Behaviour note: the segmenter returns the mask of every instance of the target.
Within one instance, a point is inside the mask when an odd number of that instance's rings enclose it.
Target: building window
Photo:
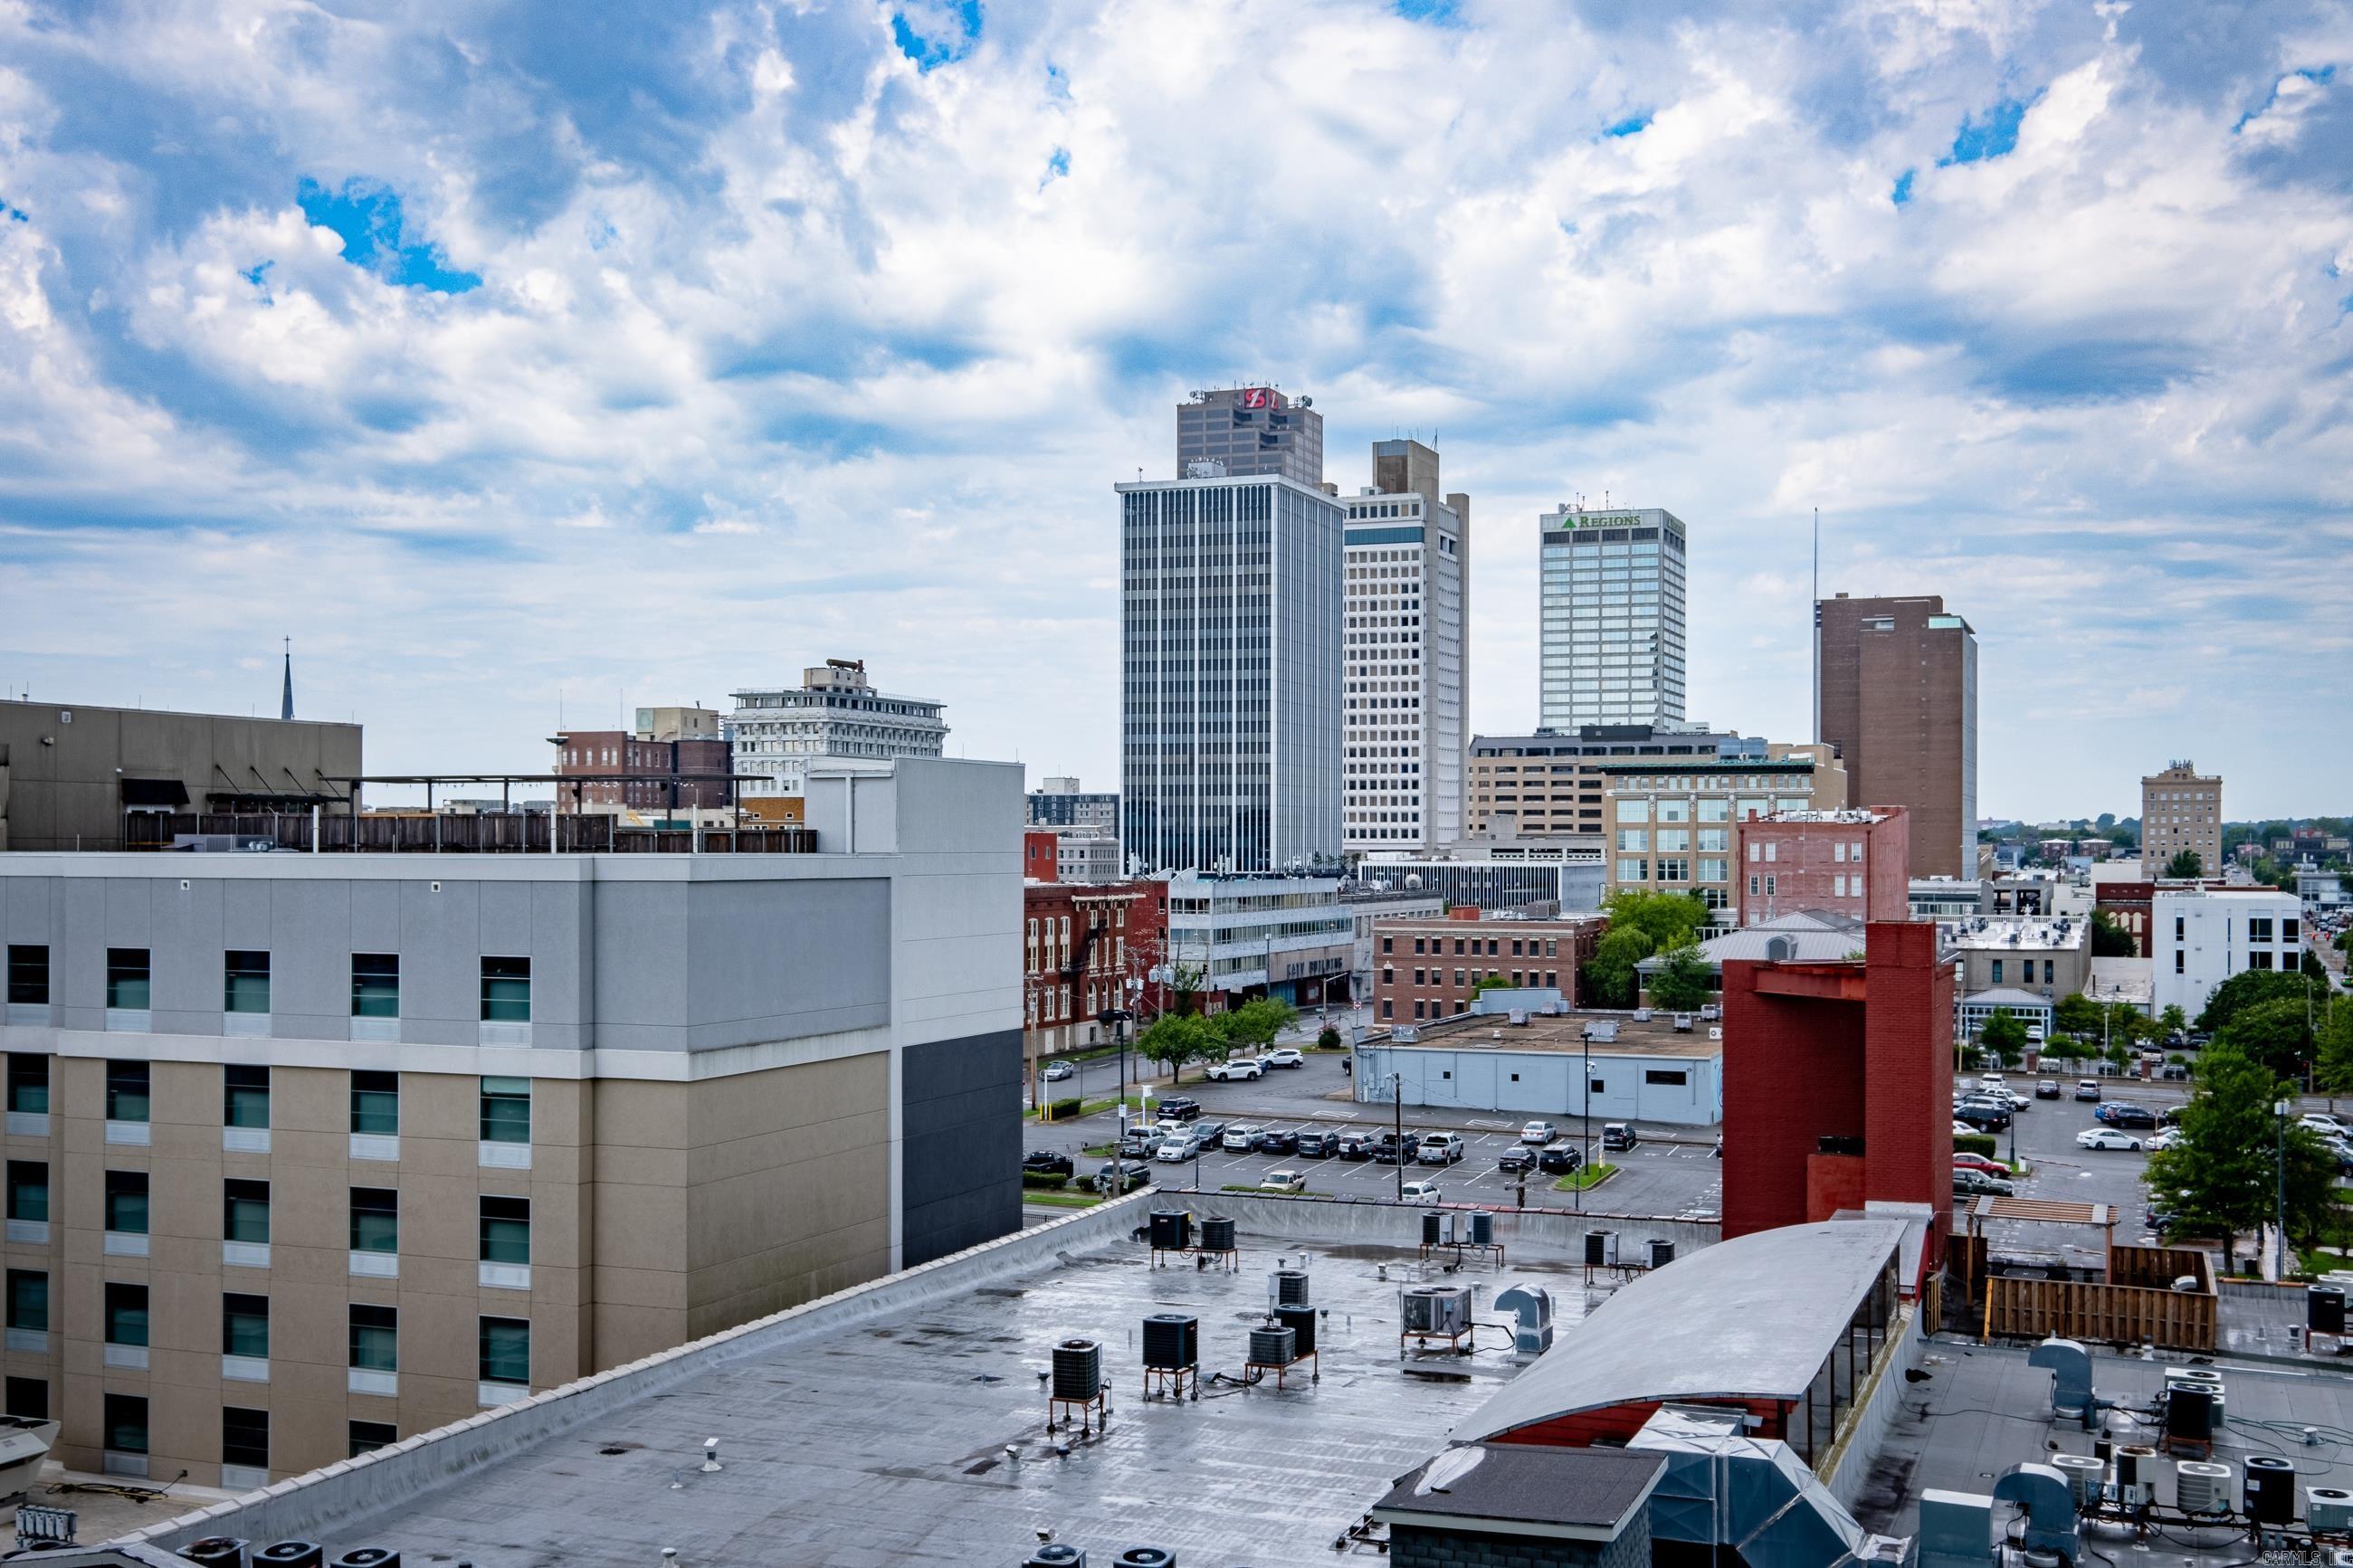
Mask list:
[[[1394,939],[1389,937],[1382,937],[1381,942],[1381,950],[1384,954],[1392,953],[1394,949]]]
[[[147,1286],[108,1280],[103,1289],[104,1331],[106,1343],[143,1348],[149,1343],[149,1308]]]
[[[1425,1017],[1425,1004],[1422,1000],[1417,999],[1414,1005],[1415,1010],[1415,1018],[1419,1021]]]
[[[109,1061],[107,1068],[106,1089],[106,1120],[130,1123],[146,1123],[151,1116],[150,1064],[137,1061]]]
[[[265,1066],[229,1065],[224,1068],[223,1125],[228,1128],[265,1129],[270,1126],[270,1069]]]
[[[398,1253],[398,1198],[397,1190],[355,1187],[350,1189],[350,1247],[353,1251],[390,1255]]]
[[[2178,975],[2185,973],[2185,953],[2178,948],[2174,954],[2174,971]]]
[[[116,1010],[144,1011],[150,1008],[150,983],[149,951],[144,949],[108,949],[107,1008]]]
[[[2257,942],[2268,943],[2274,941],[2274,921],[2272,917],[2250,916],[2247,922],[2247,939],[2251,943]]]
[[[531,1018],[530,960],[526,957],[485,957],[480,962],[480,1017],[483,1022],[528,1023]]]
[[[48,1165],[44,1162],[8,1161],[6,1174],[6,1219],[46,1224],[49,1217]]]
[[[9,1416],[34,1421],[49,1420],[48,1384],[45,1378],[9,1376],[5,1379],[5,1414]]]
[[[479,1348],[480,1380],[484,1383],[524,1386],[530,1384],[530,1323],[526,1320],[484,1317],[480,1320]]]
[[[270,981],[270,953],[264,952],[231,950],[225,953],[224,1011],[230,1014],[266,1015],[271,1011]]]
[[[531,1080],[526,1078],[485,1076],[480,1079],[480,1137],[483,1142],[528,1144],[531,1141]]]
[[[352,1303],[349,1308],[349,1367],[357,1370],[387,1373],[397,1373],[397,1309],[388,1306]]]
[[[6,1001],[13,1005],[46,1005],[49,1001],[49,953],[47,946],[38,944],[10,944],[7,949]]]
[[[150,1174],[144,1171],[108,1170],[104,1173],[104,1228],[107,1232],[132,1235],[147,1235],[150,1229]]]
[[[531,1204],[529,1198],[485,1195],[480,1197],[480,1261],[526,1266],[531,1262]]]
[[[355,1134],[396,1135],[399,1131],[399,1075],[394,1071],[367,1070],[352,1072],[350,1093],[350,1131]]]
[[[400,1013],[399,958],[397,954],[353,953],[352,961],[352,1014],[353,1017],[396,1019]]]
[[[47,1056],[26,1053],[8,1053],[6,1060],[6,1110],[11,1113],[47,1114],[49,1107],[49,1059]]]
[[[231,1179],[224,1180],[224,1237],[227,1241],[263,1244],[270,1241],[270,1215],[269,1184],[267,1181]]]
[[[353,1458],[375,1450],[391,1446],[398,1441],[396,1426],[391,1423],[354,1420],[348,1422],[349,1456]]]
[[[44,1271],[10,1269],[5,1272],[7,1291],[5,1328],[34,1332],[46,1332],[49,1325],[48,1276]]]
[[[223,1465],[267,1471],[269,1465],[269,1413],[265,1410],[223,1406],[221,1458]]]
[[[148,1450],[147,1400],[143,1397],[112,1394],[102,1396],[103,1447],[111,1451],[130,1455],[145,1455]]]
[[[269,1300],[265,1296],[226,1292],[222,1299],[222,1351],[225,1355],[264,1361],[269,1357]]]
[[[1688,1087],[1688,1075],[1686,1069],[1645,1069],[1644,1081],[1646,1085],[1660,1086]]]
[[[1381,1004],[1381,1014],[1384,1018],[1392,1018],[1394,1015],[1394,1003],[1388,999],[1384,999]]]
[[[1643,881],[1647,879],[1647,861],[1641,858],[1619,858],[1617,879],[1622,883]]]

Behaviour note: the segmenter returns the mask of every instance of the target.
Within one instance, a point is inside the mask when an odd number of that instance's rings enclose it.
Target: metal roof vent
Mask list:
[[[1796,944],[1793,939],[1785,935],[1776,935],[1768,938],[1766,943],[1765,954],[1767,961],[1778,963],[1793,961],[1796,956]]]

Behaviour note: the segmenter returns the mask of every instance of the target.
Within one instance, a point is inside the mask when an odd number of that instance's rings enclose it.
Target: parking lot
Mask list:
[[[2147,1159],[2146,1153],[2121,1150],[2094,1151],[2076,1147],[2076,1135],[2095,1125],[2094,1104],[2066,1099],[2033,1101],[2013,1120],[2012,1130],[1996,1134],[1999,1158],[2010,1158],[2014,1130],[2017,1155],[2030,1163],[2030,1173],[2015,1182],[2019,1197],[2107,1204],[2117,1210],[2116,1240],[2139,1242],[2147,1233],[2143,1218],[2147,1203],[2142,1180]],[[2088,1227],[1998,1221],[1987,1229],[1996,1251],[2061,1255],[2079,1265],[2100,1260],[2105,1237]],[[2103,1079],[2105,1100],[2132,1102],[2159,1112],[2184,1101],[2183,1084]],[[2032,1096],[2035,1079],[2013,1072],[2007,1081],[2016,1092]],[[2063,1094],[2072,1096],[2075,1079],[2060,1079]],[[2153,1130],[2127,1129],[2131,1137],[2147,1138]]]

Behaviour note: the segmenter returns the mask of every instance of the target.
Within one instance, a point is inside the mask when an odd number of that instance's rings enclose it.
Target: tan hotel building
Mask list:
[[[2192,761],[2173,761],[2164,772],[2142,779],[2141,852],[2143,879],[2153,880],[2165,876],[2167,865],[2184,849],[2199,855],[2201,876],[2219,877],[2223,868],[2222,841],[2221,777],[2198,774]]]
[[[1697,894],[1725,927],[1740,924],[1742,868],[1736,862],[1738,822],[1781,813],[1840,810],[1847,805],[1847,775],[1832,747],[1822,744],[1770,743],[1764,758],[1641,758],[1604,763],[1600,770],[1608,782],[1604,813],[1606,889]]]

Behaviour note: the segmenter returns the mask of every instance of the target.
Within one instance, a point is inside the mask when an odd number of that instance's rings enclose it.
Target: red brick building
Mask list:
[[[1582,1004],[1580,973],[1607,925],[1606,916],[1587,913],[1547,920],[1482,919],[1478,909],[1464,906],[1443,917],[1397,918],[1377,921],[1374,927],[1374,1000],[1376,1020],[1385,1024],[1448,1017],[1467,1011],[1474,987],[1482,979],[1495,978],[1514,988],[1556,988],[1572,1007]]]
[[[1024,876],[1029,881],[1059,881],[1058,866],[1059,840],[1056,835],[1048,831],[1024,830]]]
[[[1788,812],[1744,820],[1737,826],[1739,924],[1754,925],[1787,913],[1818,910],[1867,921],[1909,919],[1909,813],[1900,805],[1836,810]]]
[[[1166,926],[1166,882],[1159,880],[1111,884],[1071,884],[1035,880],[1025,883],[1023,969],[1025,1056],[1029,1061],[1108,1041],[1112,1035],[1096,1021],[1098,1014],[1122,1005],[1124,994],[1140,1016],[1138,1025],[1165,1005],[1160,989],[1145,977],[1161,958]],[[1128,992],[1124,983],[1131,979],[1146,981],[1142,992]]]
[[[608,775],[603,780],[557,787],[557,799],[562,812],[628,810],[655,814],[674,810],[724,807],[732,802],[730,743],[721,739],[654,740],[622,731],[562,732],[554,739],[558,752],[554,773],[559,780],[583,775]]]
[[[1939,1238],[1948,1232],[1952,1197],[1950,1099],[1953,1077],[1954,967],[1940,956],[1935,922],[1879,921],[1868,925],[1863,963],[1730,961],[1725,963],[1724,1238],[1821,1219],[1873,1200],[1929,1205],[1936,1215]]]

